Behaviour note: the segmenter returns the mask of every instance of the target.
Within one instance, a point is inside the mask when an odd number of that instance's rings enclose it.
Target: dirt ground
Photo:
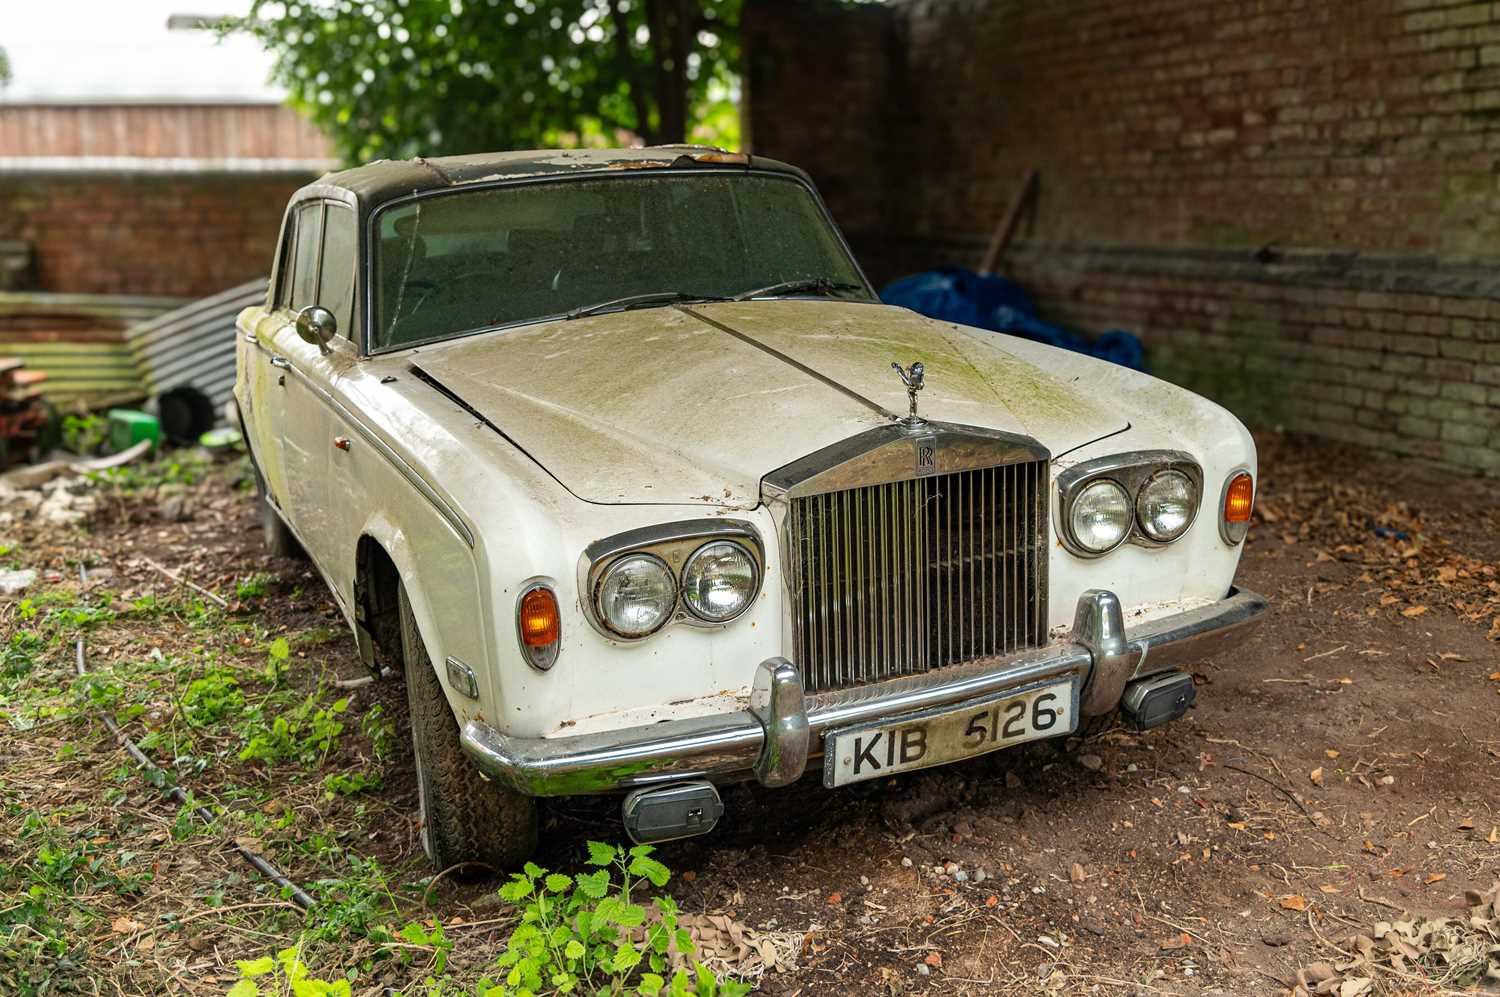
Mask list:
[[[1260,504],[1237,582],[1271,598],[1269,618],[1232,652],[1200,664],[1198,708],[1165,729],[1035,745],[950,767],[827,793],[814,777],[788,790],[733,787],[719,831],[657,852],[674,874],[668,889],[685,911],[726,916],[770,941],[779,966],[757,979],[765,994],[1271,994],[1291,991],[1299,967],[1346,962],[1352,935],[1406,915],[1459,917],[1500,871],[1500,487],[1362,453],[1263,436]],[[398,683],[339,688],[364,673],[329,597],[307,565],[263,556],[242,463],[182,459],[95,485],[96,510],[79,526],[51,526],[25,513],[0,526],[0,568],[37,568],[34,586],[0,604],[0,715],[0,993],[224,993],[239,976],[234,964],[296,944],[316,971],[353,977],[353,993],[467,993],[492,966],[516,917],[491,880],[433,879],[417,840],[414,784]],[[577,870],[587,841],[623,839],[614,800],[559,800],[545,810],[541,866]],[[113,712],[153,759],[215,815],[207,825],[151,783],[100,724],[100,709]],[[1410,965],[1343,993],[1443,993],[1471,982],[1458,968]],[[264,854],[320,902],[306,917],[225,846],[235,839]],[[223,610],[160,568],[224,597]],[[445,941],[401,929],[442,924]],[[79,638],[91,677],[73,674]]]

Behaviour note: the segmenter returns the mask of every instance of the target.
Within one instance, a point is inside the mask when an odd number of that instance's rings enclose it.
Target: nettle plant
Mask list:
[[[690,933],[678,926],[678,907],[669,895],[634,900],[643,879],[659,889],[671,878],[667,867],[651,857],[653,847],[641,844],[627,850],[590,840],[588,863],[596,870],[571,876],[546,870],[530,862],[499,891],[502,898],[520,907],[523,918],[510,937],[497,965],[508,972],[500,985],[483,980],[478,991],[486,997],[534,997],[541,994],[684,995],[739,997],[750,992],[750,985],[731,979],[722,979],[694,959],[695,949]],[[667,974],[673,948],[690,966]]]

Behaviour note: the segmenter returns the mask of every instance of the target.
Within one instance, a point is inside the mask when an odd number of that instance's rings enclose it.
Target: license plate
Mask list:
[[[824,737],[824,785],[834,787],[952,762],[1030,741],[1073,733],[1077,722],[1077,687],[1074,681],[1064,681],[1027,690],[930,710],[879,723],[833,731]]]

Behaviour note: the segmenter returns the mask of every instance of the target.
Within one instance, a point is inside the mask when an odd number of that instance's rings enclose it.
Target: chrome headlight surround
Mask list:
[[[761,591],[765,572],[764,548],[758,532],[751,523],[739,520],[698,519],[638,528],[595,541],[583,552],[578,565],[580,601],[586,618],[601,635],[612,641],[632,643],[648,639],[679,623],[700,628],[720,628],[731,624],[745,615]],[[599,586],[612,566],[623,558],[639,554],[649,555],[665,563],[672,574],[677,588],[677,600],[667,621],[650,634],[632,637],[615,632],[602,617],[598,602]],[[707,545],[720,541],[734,542],[748,552],[754,565],[755,584],[744,608],[733,616],[719,621],[704,619],[693,613],[683,600],[683,576],[688,561]]]
[[[1073,504],[1085,488],[1102,479],[1111,480],[1125,490],[1132,506],[1132,522],[1123,541],[1112,550],[1127,543],[1150,548],[1165,547],[1187,535],[1203,506],[1203,473],[1200,465],[1189,454],[1180,451],[1151,450],[1127,452],[1082,462],[1057,474],[1058,500],[1057,533],[1065,549],[1078,557],[1091,559],[1107,555],[1110,551],[1095,552],[1082,545],[1073,534],[1071,527]],[[1141,527],[1136,513],[1142,488],[1152,478],[1167,470],[1180,472],[1190,480],[1197,496],[1192,517],[1178,536],[1166,541],[1153,540]]]

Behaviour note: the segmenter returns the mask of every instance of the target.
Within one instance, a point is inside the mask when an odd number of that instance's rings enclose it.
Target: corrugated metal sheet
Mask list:
[[[43,395],[64,411],[79,405],[94,407],[144,398],[145,393],[140,370],[124,336],[124,329],[181,305],[182,299],[138,296],[60,294],[39,292],[0,292],[0,355],[19,357],[31,369],[45,371],[50,376],[43,386]]]
[[[235,378],[235,319],[240,310],[265,301],[268,279],[262,277],[166,313],[130,328],[126,333],[126,340],[138,366],[144,375],[148,392],[155,396],[177,387],[192,387],[207,396],[217,409],[230,398]]]

